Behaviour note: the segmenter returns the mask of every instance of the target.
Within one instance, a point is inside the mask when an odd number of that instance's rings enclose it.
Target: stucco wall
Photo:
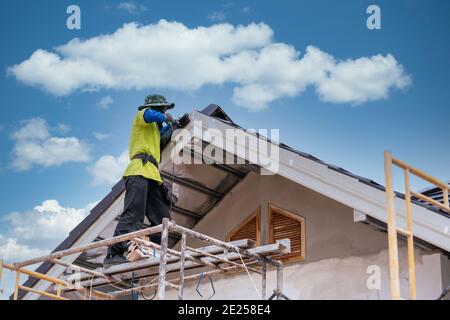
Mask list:
[[[251,174],[196,226],[195,230],[219,239],[225,240],[229,232],[238,225],[259,206],[261,206],[261,228],[263,245],[267,240],[267,218],[268,204],[271,203],[302,216],[306,219],[306,261],[299,263],[293,263],[285,265],[285,292],[291,299],[368,299],[389,298],[387,235],[368,226],[353,221],[353,209],[310,190],[279,176],[260,176],[256,174]],[[423,250],[416,250],[418,293],[419,298],[434,298],[438,296],[442,287],[440,254],[424,255]],[[215,298],[230,299],[257,299],[252,283],[245,272],[225,279],[215,278],[217,294]],[[368,277],[367,270],[368,266],[378,266],[380,271],[381,290],[368,290],[366,283]],[[187,286],[186,291],[186,299],[200,299],[192,286]],[[406,270],[402,270],[402,293],[408,295]],[[272,291],[276,273],[270,272],[268,276],[268,294]],[[401,267],[407,267],[405,250],[400,250]],[[210,290],[205,280],[203,286],[206,296]],[[260,291],[260,276],[254,275],[255,280]],[[188,241],[191,246],[204,245],[196,241]],[[170,293],[168,298],[176,298],[176,294]]]
[[[306,219],[306,261],[311,262],[326,258],[351,256],[374,253],[387,247],[387,239],[386,235],[367,226],[353,223],[353,209],[292,182],[280,176],[260,176],[256,174],[251,174],[230,194],[196,226],[195,230],[209,235],[219,239],[225,240],[229,232],[238,225],[259,206],[261,206],[261,224],[262,242],[267,243],[267,220],[268,204],[272,203],[301,216]]]
[[[388,253],[386,249],[378,253],[357,257],[333,258],[302,264],[295,263],[286,266],[284,270],[284,293],[291,299],[303,300],[308,299],[390,299],[389,282]],[[441,293],[440,260],[440,254],[424,255],[420,250],[416,250],[416,265],[417,291],[418,299],[435,299]],[[213,277],[216,294],[213,299],[235,299],[239,300],[258,299],[258,296],[250,279],[245,272],[230,276]],[[402,297],[409,298],[406,250],[400,250],[401,277],[401,289]],[[208,279],[204,279],[199,286],[199,290],[206,299],[213,293]],[[195,291],[195,283],[190,283],[185,289],[185,299],[202,299]],[[276,271],[269,271],[267,281],[268,296],[272,293],[276,283]],[[261,292],[261,277],[252,273],[253,279],[257,286],[257,290]],[[177,299],[177,292],[170,289],[167,293],[167,299]],[[367,286],[368,279],[370,285],[376,284],[372,280],[379,276],[380,286]],[[369,267],[375,268],[376,275]]]

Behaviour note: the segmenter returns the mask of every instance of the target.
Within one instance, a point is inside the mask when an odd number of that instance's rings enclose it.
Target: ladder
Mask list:
[[[400,292],[399,268],[397,235],[400,234],[406,237],[407,241],[409,284],[410,299],[415,300],[417,296],[414,253],[414,241],[411,199],[412,196],[436,207],[450,214],[449,197],[450,186],[447,184],[393,157],[389,151],[384,151],[384,161],[386,185],[387,217],[390,278],[391,296],[393,300],[402,300]],[[405,194],[406,214],[406,229],[397,227],[394,201],[395,197],[393,189],[392,175],[394,165],[402,169],[404,173]],[[417,192],[411,191],[409,178],[411,174],[424,180],[438,187],[442,190],[443,198],[443,203]]]

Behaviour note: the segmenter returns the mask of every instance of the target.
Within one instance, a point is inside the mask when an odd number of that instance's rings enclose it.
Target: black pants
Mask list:
[[[124,211],[120,217],[119,222],[113,236],[117,236],[136,231],[141,230],[146,215],[152,226],[158,225],[162,223],[163,218],[170,218],[170,211],[169,207],[164,200],[159,183],[153,180],[147,179],[141,176],[130,176],[125,178],[126,194],[124,204]],[[127,249],[127,241],[115,244],[108,248],[108,256],[122,255]],[[161,240],[160,234],[150,235],[150,241],[160,244]]]

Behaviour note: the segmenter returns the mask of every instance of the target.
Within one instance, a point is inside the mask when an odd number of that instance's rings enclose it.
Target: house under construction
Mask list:
[[[192,137],[182,150],[194,158],[211,146],[236,160],[233,164],[219,164],[202,157],[202,162],[175,164],[171,157],[175,144],[169,144],[163,151],[160,169],[165,180],[171,181],[180,196],[177,205],[172,207],[171,219],[158,226],[145,225],[143,230],[113,238],[118,216],[122,213],[125,190],[123,182],[118,182],[111,191],[50,255],[3,265],[4,272],[11,270],[17,273],[16,289],[12,299],[282,299],[434,299],[445,296],[445,290],[450,283],[450,228],[449,185],[433,178],[386,153],[385,158],[386,182],[384,186],[281,144],[277,159],[245,145],[245,141],[220,142],[203,135],[208,130],[224,133],[230,129],[241,129],[219,106],[211,105],[201,111],[191,111],[189,124],[185,128]],[[107,246],[127,239],[151,252],[154,248],[161,254],[136,261],[103,269]],[[410,190],[409,176],[416,176],[429,182],[433,187],[420,193]],[[405,193],[393,192],[392,173],[395,167],[405,176]],[[279,163],[276,174],[251,160],[262,156]],[[144,236],[161,232],[161,245],[150,242]],[[263,137],[251,132],[246,132],[262,143],[275,144]],[[37,263],[41,264],[34,272],[26,268]],[[194,147],[200,141],[201,149]]]

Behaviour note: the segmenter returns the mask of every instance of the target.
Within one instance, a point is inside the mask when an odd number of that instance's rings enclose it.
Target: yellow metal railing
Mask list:
[[[389,258],[391,298],[396,300],[401,299],[400,289],[399,270],[397,234],[398,232],[407,238],[407,242],[410,297],[412,299],[416,299],[416,282],[415,271],[414,248],[414,239],[412,217],[411,196],[433,205],[450,214],[449,197],[450,186],[447,184],[393,157],[389,152],[385,151],[384,158],[386,185],[387,214],[388,232]],[[395,197],[393,189],[392,174],[394,165],[403,169],[404,173],[405,194],[406,214],[406,229],[397,227],[394,201]],[[443,203],[442,203],[422,194],[411,191],[409,178],[411,174],[424,180],[440,188],[443,193]]]
[[[0,284],[2,279],[3,270],[6,269],[16,273],[15,285],[14,287],[13,300],[18,300],[19,296],[19,290],[30,292],[56,300],[70,300],[62,296],[63,289],[68,289],[73,290],[80,291],[84,293],[89,293],[97,299],[111,299],[111,296],[105,293],[98,291],[71,284],[63,280],[40,273],[22,268],[16,269],[14,265],[5,263],[0,259]],[[51,293],[24,286],[20,284],[21,276],[22,274],[27,275],[30,277],[35,278],[42,280],[47,281],[55,285],[56,290],[56,294]]]

